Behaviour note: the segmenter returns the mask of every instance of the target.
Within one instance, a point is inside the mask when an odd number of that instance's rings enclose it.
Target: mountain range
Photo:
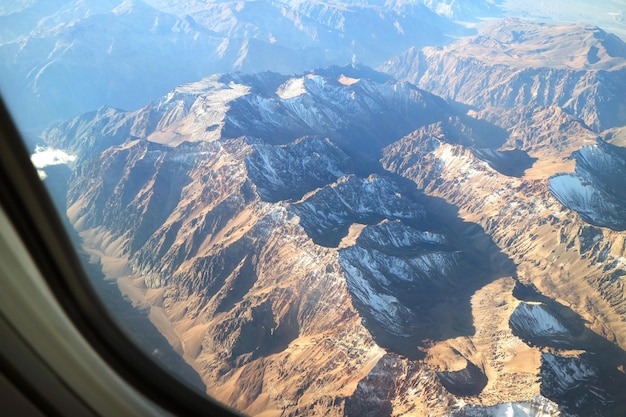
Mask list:
[[[103,95],[62,110],[66,116],[92,105],[91,111],[48,126],[39,137],[46,147],[65,153],[71,172],[59,201],[86,254],[137,308],[145,311],[151,322],[200,377],[208,394],[248,415],[415,416],[621,416],[626,408],[626,299],[624,289],[626,246],[623,180],[626,163],[626,44],[618,37],[592,25],[536,23],[512,18],[487,22],[476,30],[453,19],[476,19],[479,12],[502,18],[514,5],[510,2],[389,2],[195,2],[192,6],[132,1],[92,16],[88,1],[70,10],[58,4],[58,20],[32,18],[28,36],[0,45],[0,53],[21,45],[18,65],[25,65],[37,29],[59,55],[26,82],[49,91],[44,79],[71,55],[87,74],[100,60],[97,47],[87,62],[83,60],[93,42],[114,49],[126,18],[137,24],[127,37],[149,32],[169,39],[160,44],[146,41],[145,54],[156,44],[195,61],[181,74],[150,59],[149,64],[172,75],[160,80],[158,95],[151,86],[140,95],[117,84],[122,65],[97,64],[116,82],[105,92],[118,101],[131,94],[135,104],[102,106]],[[42,3],[16,12],[49,15]],[[97,33],[103,15],[110,19],[111,32]],[[94,74],[93,82],[104,88],[108,75]],[[81,35],[72,43],[64,34],[78,30]],[[219,60],[213,50],[218,42],[224,48]],[[418,17],[436,27],[414,25]],[[76,16],[71,25],[60,17]],[[147,84],[161,75],[144,76]],[[182,53],[178,43],[192,49]]]
[[[358,63],[375,67],[412,47],[441,46],[459,37],[473,33],[477,22],[487,19],[521,16],[548,23],[578,21],[583,15],[588,23],[595,23],[624,38],[626,34],[625,9],[619,1],[604,0],[592,6],[581,0],[574,3],[506,0],[435,0],[364,0],[312,2],[297,0],[253,1],[213,1],[175,2],[156,0],[19,0],[0,7],[0,87],[24,133],[35,136],[55,121],[65,120],[106,105],[132,111],[180,85],[197,80],[209,74],[236,71],[256,73],[268,70],[286,74],[292,74],[332,65]]]
[[[53,3],[38,1],[0,17],[6,28],[0,47],[2,90],[16,111],[17,121],[33,130],[45,127],[53,121],[67,119],[105,104],[132,110],[180,85],[213,73],[236,71],[251,73],[269,70],[289,74],[337,63],[344,65],[353,61],[375,66],[416,43],[422,45],[444,42],[444,31],[456,31],[457,25],[422,5],[400,2],[390,9],[382,3],[328,3],[247,1],[243,2],[199,2],[195,5],[153,2],[158,8],[140,0],[114,1],[92,1],[59,0]],[[25,22],[12,31],[13,22]]]

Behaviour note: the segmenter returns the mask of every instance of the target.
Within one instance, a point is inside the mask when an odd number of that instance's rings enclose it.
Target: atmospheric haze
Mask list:
[[[0,6],[0,92],[34,151],[32,158],[84,255],[98,289],[116,281],[119,291],[105,290],[104,301],[143,338],[145,350],[170,369],[221,402],[251,416],[622,416],[626,407],[626,195],[622,187],[626,168],[626,8],[622,2],[460,1],[121,1],[31,0]]]

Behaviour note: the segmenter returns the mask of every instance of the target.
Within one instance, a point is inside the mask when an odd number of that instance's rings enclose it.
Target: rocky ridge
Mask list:
[[[572,154],[572,158],[576,161],[575,173],[556,175],[550,178],[550,189],[553,195],[565,206],[577,212],[589,223],[617,230],[626,230],[626,197],[620,179],[626,175],[626,153],[623,148],[617,147],[598,139],[598,143],[594,145],[587,145]]]
[[[316,3],[281,1],[206,2],[183,3],[154,0],[64,0],[46,1],[36,0],[0,9],[0,49],[3,97],[8,97],[22,125],[39,131],[57,120],[63,120],[105,105],[132,110],[180,85],[196,80],[211,73],[231,72],[258,73],[266,70],[290,74],[338,63],[360,62],[375,66],[412,45],[439,44],[445,40],[443,33],[458,31],[460,26],[420,5],[362,4],[358,2],[322,2]]]
[[[381,348],[423,357],[416,347],[424,344],[424,334],[440,339],[438,314],[427,312],[448,302],[448,283],[465,290],[458,271],[468,261],[451,233],[428,221],[415,189],[384,173],[360,177],[354,173],[356,149],[356,123],[379,112],[381,102],[406,111],[405,127],[389,129],[385,142],[440,115],[454,112],[443,101],[406,84],[385,84],[336,74],[337,69],[309,78],[289,78],[306,87],[296,95],[279,96],[289,88],[276,88],[278,76],[265,74],[247,86],[215,82],[216,78],[180,89],[138,111],[124,113],[105,109],[49,130],[49,141],[81,155],[68,194],[68,217],[90,248],[105,259],[126,259],[132,274],[122,282],[142,280],[138,290],[155,314],[167,321],[160,326],[207,383],[209,393],[246,413],[273,410],[297,414],[323,407],[326,413],[343,413],[355,388],[385,352]],[[268,101],[287,109],[281,117],[290,117],[294,140],[261,137],[225,137],[227,131],[251,130],[260,122],[252,116],[243,120],[240,108],[255,106],[260,115],[266,111]],[[180,128],[206,123],[206,114],[222,110],[224,127],[218,140],[179,141]],[[322,110],[328,114],[350,111],[354,116],[354,128],[337,129],[336,124],[313,124]],[[329,136],[299,136],[304,121]],[[215,98],[233,89],[249,92],[226,103]],[[102,126],[99,141],[81,141],[82,135]],[[403,317],[399,324],[388,318],[388,309],[395,304]],[[125,128],[129,135],[123,142],[110,124]],[[294,101],[312,98],[316,106],[294,105]],[[291,385],[290,390],[274,391],[265,387]],[[424,314],[426,324],[416,326],[418,314]],[[455,117],[454,127],[465,130],[461,122]],[[389,120],[375,118],[383,129]],[[318,371],[297,372],[309,368],[309,361]],[[450,319],[464,322],[461,312]],[[364,294],[364,284],[374,289]],[[416,298],[430,301],[422,306]],[[470,332],[463,323],[460,331]]]
[[[406,80],[443,97],[480,109],[556,105],[583,121],[586,125],[596,132],[626,124],[626,105],[622,96],[615,93],[624,89],[626,65],[626,44],[620,39],[597,28],[581,25],[546,25],[511,19],[486,26],[477,36],[465,38],[441,48],[427,47],[422,49],[412,48],[404,54],[385,63],[379,68],[401,80]]]
[[[601,144],[585,147],[597,134],[559,102],[540,106],[531,102],[517,108],[489,106],[462,114],[444,101],[406,83],[398,83],[351,66],[286,77],[274,74],[218,76],[182,88],[134,113],[104,110],[49,130],[49,140],[81,154],[68,198],[70,220],[94,252],[128,261],[143,297],[178,343],[181,354],[200,372],[211,394],[246,413],[276,415],[352,415],[433,414],[478,415],[512,410],[539,415],[617,415],[625,400],[618,389],[625,383],[624,235],[619,230],[590,224],[549,189],[557,171],[588,177],[596,186],[608,190],[615,186],[601,171],[621,153]],[[94,132],[98,140],[88,140],[81,132]],[[547,147],[543,137],[559,145]]]
[[[611,354],[616,346],[604,343],[605,338],[621,344],[624,301],[621,283],[607,277],[621,276],[622,236],[617,230],[592,228],[556,200],[549,189],[550,173],[536,171],[528,176],[512,177],[500,173],[470,150],[462,146],[445,142],[446,131],[439,131],[439,138],[432,137],[428,129],[423,129],[388,147],[384,152],[383,165],[389,170],[412,179],[428,194],[442,198],[460,208],[460,216],[466,220],[478,223],[494,241],[517,265],[515,276],[520,282],[534,287],[555,301],[514,291],[512,295],[519,300],[509,319],[509,326],[515,335],[540,352],[547,347],[565,352],[578,349],[579,353],[571,353],[569,357],[580,357],[580,350],[596,352],[600,355],[615,355],[622,364],[625,357],[623,349]],[[594,399],[578,400],[576,395],[567,398],[550,390],[550,378],[547,374],[541,385],[541,394],[563,405],[563,411],[572,412],[605,408],[621,395],[607,399],[606,393],[601,395],[604,406],[593,405]],[[608,375],[621,366],[611,361],[600,366],[595,355],[596,367],[603,367],[602,374]],[[567,324],[576,316],[588,321],[595,334],[590,334],[580,322]],[[478,397],[489,395],[489,383]],[[528,152],[541,159],[541,152],[534,152],[532,148]],[[542,365],[542,375],[549,371],[549,365]],[[543,352],[540,363],[547,363]],[[588,309],[590,305],[594,305],[591,314]],[[549,303],[549,307],[536,302]],[[571,389],[578,384],[572,381]],[[623,373],[616,378],[624,379]]]

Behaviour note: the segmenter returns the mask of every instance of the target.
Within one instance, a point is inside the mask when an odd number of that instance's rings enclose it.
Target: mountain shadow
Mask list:
[[[404,219],[391,218],[363,227],[354,243],[339,250],[339,256],[355,306],[363,317],[363,322],[379,345],[391,352],[413,359],[419,359],[425,356],[422,348],[436,341],[475,334],[470,298],[476,291],[496,279],[506,276],[515,276],[515,265],[495,244],[479,225],[462,221],[455,207],[438,198],[426,196],[416,189],[415,184],[401,177],[389,174],[385,180],[395,183],[398,189],[409,191],[401,196],[424,208],[424,217],[412,224]]]
[[[577,212],[587,223],[620,231],[626,230],[626,191],[623,185],[623,179],[626,175],[626,149],[608,143],[598,138],[597,144],[585,146],[574,152],[571,157],[576,161],[575,173],[569,174],[559,174],[551,177],[549,181],[550,191],[562,205]]]
[[[512,177],[522,177],[525,171],[531,167],[537,159],[529,156],[527,152],[518,149],[502,151],[497,151],[490,149],[473,149],[473,153],[480,159],[486,162],[494,169],[504,175]]]
[[[517,283],[513,295],[523,301],[511,315],[510,326],[514,334],[530,345],[543,348],[540,373],[542,378],[540,390],[542,395],[558,403],[566,412],[579,416],[607,416],[614,417],[623,416],[626,409],[626,394],[623,389],[626,385],[626,352],[615,344],[588,328],[582,318],[570,308],[540,293],[533,287]],[[573,350],[580,353],[575,355],[560,353],[559,349]]]

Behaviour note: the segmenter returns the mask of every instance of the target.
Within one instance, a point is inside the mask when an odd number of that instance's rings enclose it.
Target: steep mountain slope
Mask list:
[[[626,102],[623,95],[615,93],[624,90],[626,77],[626,44],[620,39],[597,28],[581,25],[551,26],[509,19],[486,26],[479,35],[463,39],[442,48],[411,49],[401,56],[386,63],[381,68],[396,78],[406,80],[436,94],[480,109],[493,108],[509,108],[532,105],[545,107],[555,105],[574,115],[595,131],[624,125],[626,121]]]
[[[335,254],[312,243],[284,204],[269,204],[260,200],[245,172],[245,156],[253,151],[242,139],[221,142],[193,144],[167,148],[144,141],[136,141],[107,151],[81,171],[72,189],[68,214],[87,242],[110,258],[129,259],[133,273],[126,280],[140,280],[139,291],[145,293],[135,301],[152,305],[151,317],[160,317],[160,327],[210,385],[209,393],[243,411],[254,414],[264,411],[279,414],[282,408],[293,409],[299,400],[310,406],[320,402],[332,412],[332,402],[326,405],[323,387],[341,395],[360,379],[381,353],[362,325],[339,274],[340,268]],[[107,209],[102,219],[90,202],[100,198]],[[331,372],[335,364],[346,361],[354,365]],[[165,180],[174,176],[182,179],[176,185]],[[95,178],[107,179],[100,183],[90,182]],[[112,172],[120,172],[120,177],[111,177]],[[304,368],[315,372],[297,372]],[[119,223],[120,216],[129,220]]]
[[[466,313],[469,306],[468,294],[491,276],[477,277],[485,272],[465,250],[480,234],[463,244],[457,243],[457,228],[429,220],[415,189],[392,176],[374,174],[361,178],[354,172],[363,160],[371,164],[372,151],[437,118],[452,119],[451,128],[472,133],[443,101],[406,83],[382,83],[366,77],[370,70],[348,67],[293,78],[267,74],[251,77],[214,77],[179,89],[134,113],[102,109],[46,131],[48,143],[79,155],[68,195],[68,216],[88,247],[136,304],[149,307],[152,320],[202,376],[210,394],[247,413],[344,414],[349,396],[386,351],[413,356],[411,366],[418,366],[429,338],[439,339],[473,332]],[[374,132],[388,132],[376,141],[360,125],[367,121]],[[453,303],[460,307],[441,316],[438,312]],[[441,388],[444,378],[433,372],[433,384]],[[258,138],[235,136],[245,131],[256,131]],[[389,109],[396,109],[396,117],[379,117]],[[282,134],[273,136],[271,126],[281,126]],[[220,120],[218,128],[199,129]],[[304,131],[325,136],[300,137]],[[352,116],[352,123],[341,123],[347,113]],[[470,144],[476,135],[463,139]]]
[[[413,45],[439,44],[444,41],[443,33],[456,30],[456,25],[421,6],[387,8],[383,4],[370,6],[345,2],[315,3],[300,2],[288,3],[275,1],[146,2],[139,0],[71,0],[50,2],[38,0],[12,12],[7,10],[0,20],[7,23],[6,37],[0,37],[0,86],[20,125],[37,132],[58,120],[67,119],[104,105],[132,110],[180,85],[213,73],[235,71],[251,73],[269,70],[289,74],[329,65],[356,62],[377,65]]]
[[[572,157],[576,162],[576,173],[556,175],[550,179],[550,189],[553,195],[565,206],[579,213],[584,220],[598,226],[608,227],[615,230],[626,230],[626,195],[623,188],[622,179],[626,177],[626,151],[622,148],[611,145],[599,139],[597,145],[588,145],[573,153]]]
[[[623,365],[625,360],[623,327],[625,298],[621,278],[623,271],[623,234],[612,230],[590,227],[572,211],[561,205],[550,190],[558,176],[551,179],[549,170],[529,169],[531,175],[511,177],[497,171],[469,149],[445,142],[446,131],[439,131],[439,138],[433,138],[427,129],[422,129],[387,148],[384,153],[383,164],[387,169],[411,179],[428,194],[439,197],[460,208],[460,216],[467,221],[477,222],[494,241],[517,265],[515,274],[519,282],[539,290],[542,295],[519,286],[512,293],[517,305],[509,314],[508,327],[513,334],[531,346],[556,352],[556,359],[543,353],[536,363],[541,363],[541,394],[560,404],[563,410],[576,415],[605,415],[620,409],[623,405],[612,408],[606,405],[624,402],[623,395],[612,387],[611,378],[616,378],[624,383]],[[554,378],[564,381],[555,375],[574,371],[552,370],[552,366],[578,368],[578,359],[585,352],[597,352],[592,358],[593,378],[601,373],[603,382],[590,382],[595,388],[585,387],[598,394],[584,397],[574,393],[586,376],[575,376],[571,382],[559,382],[569,394],[562,395],[560,388],[552,388]],[[486,399],[491,392],[489,383],[479,396]],[[609,164],[602,164],[601,172],[613,172]],[[498,365],[486,358],[486,368]],[[536,164],[541,162],[541,152],[534,154],[539,158]],[[475,341],[479,334],[469,337]]]
[[[509,325],[515,335],[531,345],[543,347],[544,351],[538,361],[541,365],[541,394],[561,405],[561,410],[576,415],[620,415],[624,395],[612,385],[611,378],[623,379],[624,318],[623,264],[622,203],[617,179],[622,177],[622,149],[598,139],[593,132],[624,124],[622,95],[614,93],[623,90],[623,44],[609,35],[582,27],[555,28],[508,21],[476,37],[442,49],[419,52],[420,58],[403,62],[416,65],[403,74],[423,74],[414,78],[418,83],[444,93],[438,82],[445,74],[451,77],[447,96],[473,106],[470,113],[491,121],[510,132],[500,151],[522,150],[535,160],[530,165],[514,164],[522,169],[512,178],[494,164],[482,150],[472,151],[443,143],[451,133],[441,129],[436,136],[424,129],[387,148],[382,159],[386,168],[413,180],[430,195],[440,197],[460,208],[460,217],[480,224],[494,241],[517,264],[516,273],[520,281],[537,289],[550,298],[516,296],[523,301],[543,304],[521,304],[510,316]],[[568,324],[563,318],[578,315],[596,335],[587,334],[580,322]],[[568,42],[557,42],[561,30],[566,30]],[[606,339],[621,347],[616,353]],[[609,106],[596,102],[597,97],[608,101]],[[611,360],[599,360],[590,351]],[[418,161],[406,155],[420,154]],[[611,139],[615,133],[602,133]],[[473,50],[476,45],[481,49],[480,53]]]
[[[332,134],[334,142],[346,152],[366,158],[375,158],[381,147],[421,126],[440,120],[447,120],[468,132],[469,141],[478,141],[481,137],[463,124],[465,118],[452,110],[442,99],[406,83],[393,82],[388,77],[357,66],[347,66],[315,71],[296,77],[285,76],[274,73],[263,73],[256,75],[215,75],[178,88],[161,98],[134,112],[122,112],[108,108],[53,126],[44,133],[47,143],[77,153],[89,153],[120,142],[127,135],[169,145],[176,145],[184,142],[210,141],[223,137],[234,138],[252,133],[266,144],[286,144],[301,136]],[[85,135],[85,140],[77,141],[72,139],[76,135]],[[89,135],[95,129],[100,129],[101,135]]]
[[[620,181],[624,164],[621,72],[623,59],[601,39],[597,62],[589,62],[589,44],[598,45],[597,33],[580,27],[550,28],[507,21],[489,35],[458,42],[435,53],[436,59],[417,62],[424,82],[464,102],[451,104],[424,90],[360,66],[332,67],[291,76],[272,73],[215,75],[178,88],[132,113],[105,107],[45,131],[46,143],[77,156],[68,194],[68,216],[90,252],[136,305],[147,308],[151,320],[203,378],[210,394],[250,415],[494,415],[517,412],[524,416],[620,416],[626,405],[622,388],[626,383],[626,298],[624,292],[626,236],[618,225],[622,219]],[[579,90],[566,86],[533,96],[523,71],[587,81]],[[519,65],[506,54],[523,57],[551,32],[540,61]],[[465,57],[474,47],[503,62],[498,66]],[[559,183],[563,179],[590,187],[599,202]],[[519,76],[519,90],[492,82],[491,76],[509,80]],[[573,34],[571,45],[554,49]],[[436,83],[449,75],[451,83]]]

